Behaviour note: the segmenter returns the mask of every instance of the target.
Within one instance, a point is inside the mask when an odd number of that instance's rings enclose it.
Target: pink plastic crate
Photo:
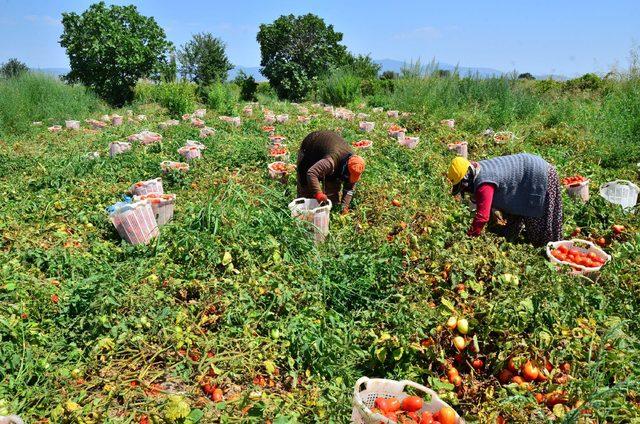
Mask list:
[[[152,193],[159,194],[164,194],[162,179],[160,178],[156,178],[150,180],[137,182],[130,187],[129,190],[131,193],[138,196],[152,194]]]
[[[148,200],[150,203],[158,226],[163,226],[173,218],[176,196],[175,194],[147,194],[149,195],[135,196],[134,201],[144,200]]]
[[[117,231],[122,238],[133,245],[142,244],[148,244],[159,232],[157,223],[150,203],[147,199],[141,201],[132,203],[110,215],[111,220]]]

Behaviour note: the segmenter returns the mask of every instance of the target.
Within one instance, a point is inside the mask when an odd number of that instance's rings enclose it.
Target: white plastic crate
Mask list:
[[[624,209],[628,209],[632,208],[636,205],[638,196],[640,190],[638,186],[629,181],[623,180],[615,180],[617,181],[608,182],[602,185],[599,191],[600,195],[610,202],[612,203],[621,205]]]
[[[322,205],[315,199],[301,198],[297,198],[291,202],[288,206],[291,212],[292,217],[311,223],[313,226],[315,241],[319,243],[324,241],[329,232],[330,212],[332,205],[331,201],[327,201],[326,204]]]
[[[554,242],[549,242],[546,247],[546,252],[548,257],[551,262],[560,265],[567,265],[573,268],[573,274],[581,274],[598,271],[611,260],[611,256],[590,241],[579,239],[573,239],[571,240],[565,240]],[[595,267],[588,267],[567,261],[562,261],[554,257],[551,252],[560,246],[564,246],[570,249],[575,249],[583,253],[593,253],[600,258],[605,260],[605,264]]]
[[[387,117],[394,118],[398,118],[399,115],[399,111],[395,110],[391,110],[387,111]]]
[[[286,137],[285,137],[281,135],[271,135],[268,137],[271,144],[276,145],[282,145],[285,140],[286,142]]]
[[[565,188],[569,196],[575,198],[580,199],[585,202],[589,200],[590,196],[589,191],[589,186],[590,180],[586,180],[576,184],[569,185],[565,185]]]
[[[119,235],[125,240],[133,245],[149,243],[151,239],[157,236],[159,232],[157,223],[150,202],[145,200],[128,204],[118,209],[110,214],[110,218]]]
[[[398,143],[401,145],[410,149],[414,149],[417,145],[419,142],[419,137],[415,136],[405,136],[401,138],[398,138]]]
[[[208,127],[204,126],[206,127],[200,129],[199,133],[199,137],[202,138],[206,138],[215,135],[215,129]]]
[[[194,117],[200,118],[204,118],[206,114],[206,109],[197,109],[193,114]]]
[[[144,181],[140,181],[134,184],[129,188],[129,192],[135,195],[139,196],[151,194],[164,194],[162,179],[160,178],[157,178]]]
[[[455,120],[453,119],[445,119],[440,121],[441,124],[450,128],[454,128],[455,126]]]
[[[363,121],[359,123],[359,129],[362,131],[366,132],[370,132],[374,130],[375,126],[375,122],[374,122]]]
[[[189,161],[203,157],[202,156],[201,151],[199,148],[192,146],[184,146],[178,149],[178,153],[185,158],[185,160]]]
[[[374,405],[375,399],[380,398],[396,398],[400,401],[410,395],[405,392],[405,388],[409,387],[413,388],[416,395],[424,398],[424,405],[422,409],[418,411],[418,415],[425,411],[435,413],[444,407],[450,407],[447,403],[440,399],[436,392],[424,386],[408,380],[397,381],[385,379],[362,377],[356,383],[354,388],[352,416],[351,422],[357,424],[390,424],[394,422],[380,414],[374,413],[370,410]],[[465,422],[456,412],[457,420],[457,424],[464,424]]]
[[[163,226],[173,218],[176,195],[174,194],[159,194],[154,193],[140,196],[134,196],[134,201],[148,200],[150,203],[158,226]]]
[[[290,170],[292,167],[291,165],[287,165],[286,162],[281,161],[277,161],[269,164],[268,166],[268,170],[270,178],[275,179],[280,179],[285,176],[289,174]],[[276,167],[281,167],[283,166],[286,168],[283,170],[276,169]]]
[[[113,142],[109,144],[109,149],[110,157],[113,157],[119,154],[121,154],[131,149],[131,144],[127,142]]]
[[[270,124],[272,124],[276,122],[276,118],[275,115],[268,114],[264,116],[264,119],[265,123]]]
[[[195,117],[194,117],[190,119],[191,124],[195,127],[198,128],[203,128],[205,125],[205,121],[199,118]]]
[[[111,116],[111,122],[113,126],[119,126],[123,124],[123,117],[119,115],[115,114]]]
[[[448,149],[455,152],[457,156],[460,156],[466,158],[468,157],[468,144],[465,140],[461,142],[453,143],[448,144]]]
[[[65,123],[65,127],[68,129],[79,130],[80,128],[80,122],[76,120],[66,120]]]

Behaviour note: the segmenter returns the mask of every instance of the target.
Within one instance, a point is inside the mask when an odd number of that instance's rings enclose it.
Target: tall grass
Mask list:
[[[54,77],[39,73],[26,73],[18,77],[7,79],[0,79],[0,135],[5,136],[27,132],[33,121],[44,121],[48,123],[58,123],[66,119],[82,119],[103,106],[97,97],[80,85],[68,85]]]
[[[191,113],[195,109],[196,103],[196,85],[185,81],[180,82],[158,83],[153,83],[144,81],[137,84],[135,88],[135,96],[136,100],[142,103],[154,102],[159,104],[167,109],[171,116],[178,117],[186,113]]]
[[[352,73],[347,71],[338,69],[334,71],[324,80],[320,83],[318,93],[320,100],[326,103],[338,106],[345,106],[355,101],[360,94],[361,79]]]

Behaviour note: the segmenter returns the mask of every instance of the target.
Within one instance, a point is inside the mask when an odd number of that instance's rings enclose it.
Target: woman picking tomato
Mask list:
[[[548,242],[560,240],[562,236],[563,213],[561,196],[558,176],[555,168],[539,156],[524,153],[493,158],[476,162],[470,162],[462,157],[453,158],[446,177],[453,183],[453,195],[469,193],[473,196],[477,207],[476,213],[468,233],[469,236],[478,236],[489,219],[492,207],[502,212],[507,221],[507,232],[512,236],[518,236],[524,227],[525,240],[535,245],[542,245]]]
[[[297,164],[297,189],[298,197],[314,198],[319,202],[330,200],[335,205],[339,203],[340,190],[342,189],[342,197],[341,201],[343,214],[348,212],[350,203],[355,191],[355,186],[365,169],[365,162],[363,158],[354,154],[352,147],[338,134],[332,131],[315,131],[306,136],[298,153]]]

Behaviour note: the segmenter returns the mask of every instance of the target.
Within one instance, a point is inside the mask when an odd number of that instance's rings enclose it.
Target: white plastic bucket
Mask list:
[[[586,179],[588,180],[583,181],[583,182],[571,185],[566,185],[565,187],[569,196],[573,198],[579,199],[585,202],[589,200],[590,196],[589,191],[589,186],[590,180]]]
[[[158,226],[150,203],[147,199],[129,204],[110,215],[110,219],[121,237],[128,242],[134,245],[141,244],[146,244],[159,233]]]
[[[289,174],[289,170],[286,163],[286,162],[281,161],[277,161],[277,162],[270,163],[268,166],[268,170],[270,178],[275,179],[280,179]],[[277,167],[283,167],[284,165],[285,169],[284,170],[274,169]]]
[[[57,132],[61,131],[62,127],[59,125],[55,125],[48,127],[48,131],[53,132]]]
[[[375,122],[372,122],[364,121],[359,123],[359,129],[362,131],[366,132],[370,132],[374,130],[375,126]]]
[[[310,118],[309,116],[299,115],[297,116],[297,120],[300,124],[301,123],[305,124],[310,122]]]
[[[265,115],[264,119],[265,123],[270,124],[272,124],[276,122],[276,117],[273,115],[272,115],[268,114],[270,115]]]
[[[111,122],[113,126],[119,126],[123,124],[123,117],[119,115],[113,115],[111,118]]]
[[[366,150],[371,148],[373,144],[373,141],[369,140],[360,140],[357,142],[352,143],[352,146],[355,148],[362,149]]]
[[[461,142],[448,144],[448,149],[455,152],[457,156],[460,156],[466,158],[468,157],[468,144],[465,140]]]
[[[127,142],[113,142],[109,144],[109,149],[110,157],[113,157],[117,155],[125,152],[131,149],[131,144]]]
[[[65,122],[65,126],[67,129],[78,130],[80,129],[80,122],[76,120],[66,120]]]
[[[253,115],[253,109],[250,107],[245,107],[243,110],[243,115],[249,117]]]
[[[133,195],[141,196],[151,194],[164,194],[162,179],[160,178],[156,178],[148,180],[137,182],[130,187],[129,190]]]
[[[134,196],[134,201],[148,200],[150,204],[158,226],[163,226],[173,218],[176,195],[174,194],[147,194],[149,195]]]
[[[192,117],[190,121],[193,126],[197,128],[202,128],[206,125],[205,124],[204,120],[201,119],[196,117]]]
[[[608,182],[602,185],[599,191],[600,195],[610,202],[612,203],[621,205],[624,209],[628,209],[632,208],[636,205],[638,196],[640,190],[638,186],[629,181],[623,180],[615,180],[617,181]]]
[[[197,141],[191,140],[186,140],[185,145],[186,146],[191,147],[195,147],[201,150],[205,150],[206,148],[207,147],[203,144]]]
[[[423,398],[430,398],[430,400],[424,399],[424,404],[421,410],[417,411],[419,416],[423,411],[428,411],[434,413],[445,407],[450,407],[447,403],[440,399],[436,392],[424,386],[408,380],[397,381],[385,379],[362,377],[356,383],[354,388],[352,413],[351,422],[357,424],[389,424],[394,422],[378,413],[374,413],[371,411],[377,398],[396,398],[401,401],[410,394],[405,392],[405,387],[410,387],[419,392],[418,395]],[[457,424],[463,424],[466,422],[456,412]]]
[[[288,206],[291,212],[291,216],[313,224],[314,234],[315,241],[319,243],[324,241],[329,232],[330,212],[332,205],[328,200],[326,205],[321,205],[316,199],[298,198],[291,202]]]
[[[387,117],[394,118],[398,118],[399,115],[399,111],[395,110],[391,110],[387,111]]]
[[[289,119],[289,115],[287,114],[276,115],[276,121],[279,123],[286,123]]]
[[[381,113],[383,112],[383,108],[381,107],[374,107],[373,109],[372,107],[372,112],[375,113]]]
[[[206,109],[198,109],[193,113],[193,117],[194,116],[198,118],[204,118],[206,114]]]

